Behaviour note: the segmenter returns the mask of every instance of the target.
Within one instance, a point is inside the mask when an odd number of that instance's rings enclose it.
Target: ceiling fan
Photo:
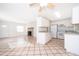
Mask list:
[[[34,7],[39,7],[39,8],[38,12],[42,12],[45,8],[53,9],[55,6],[55,4],[51,3],[30,3],[29,6]]]

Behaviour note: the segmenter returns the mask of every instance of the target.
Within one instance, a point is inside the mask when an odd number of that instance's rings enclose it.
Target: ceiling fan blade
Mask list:
[[[51,3],[48,3],[47,7],[51,9],[55,7],[55,4]]]

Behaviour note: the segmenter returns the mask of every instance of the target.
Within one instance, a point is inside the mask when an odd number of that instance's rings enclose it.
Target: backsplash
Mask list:
[[[76,24],[76,25],[71,24],[71,25],[65,27],[65,32],[77,33],[79,33],[79,25]]]
[[[75,31],[79,33],[79,24],[77,24],[73,26],[75,26]]]

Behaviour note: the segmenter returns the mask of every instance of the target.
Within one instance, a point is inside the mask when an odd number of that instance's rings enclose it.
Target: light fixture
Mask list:
[[[47,7],[51,9],[55,7],[55,4],[53,3],[48,3]]]

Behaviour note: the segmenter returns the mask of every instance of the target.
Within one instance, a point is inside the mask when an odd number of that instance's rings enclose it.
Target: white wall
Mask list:
[[[71,18],[68,18],[64,19],[53,21],[50,23],[55,24],[63,24],[67,26],[72,24],[72,19]]]
[[[7,21],[0,20],[0,38],[7,37],[16,36],[21,35],[25,35],[26,33],[25,34],[25,29],[24,30],[23,32],[17,32],[17,26],[23,26],[25,28],[25,26],[25,24],[18,23]]]
[[[79,6],[75,7],[74,6],[72,13],[72,23],[75,24],[79,24]]]
[[[42,17],[37,17],[37,26],[40,26],[38,27],[43,26],[41,27],[45,26],[43,27],[49,27],[50,21]]]

